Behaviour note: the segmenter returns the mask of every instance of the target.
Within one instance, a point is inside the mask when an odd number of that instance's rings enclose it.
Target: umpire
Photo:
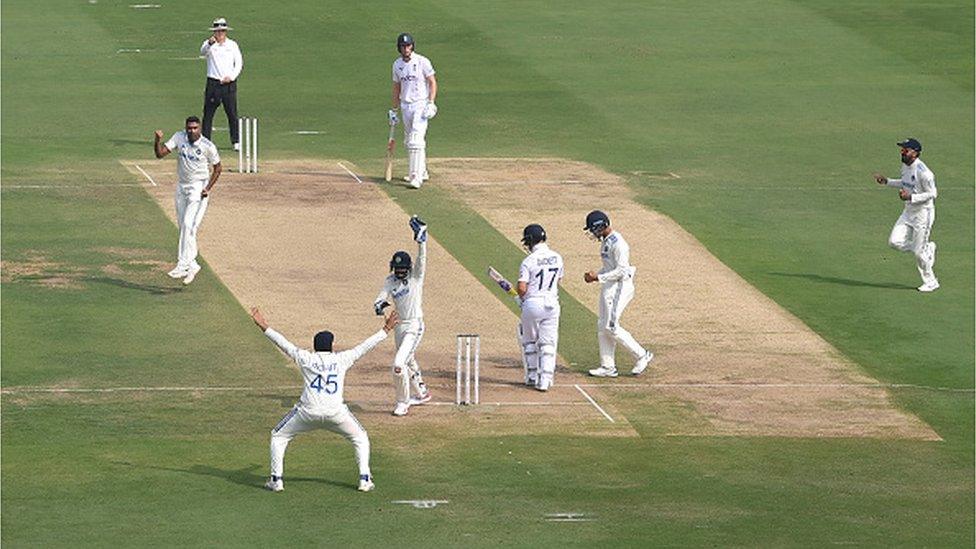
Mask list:
[[[207,59],[207,78],[202,126],[202,134],[211,140],[213,120],[217,107],[222,104],[227,116],[231,139],[235,151],[240,149],[237,116],[237,80],[243,68],[243,59],[237,43],[227,37],[227,31],[231,29],[224,18],[218,18],[213,21],[211,30],[213,34],[201,46],[200,54]]]

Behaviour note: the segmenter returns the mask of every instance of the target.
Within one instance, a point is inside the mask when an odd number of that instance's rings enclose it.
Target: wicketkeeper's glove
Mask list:
[[[414,233],[414,240],[419,243],[427,242],[427,225],[417,216],[412,216],[410,219],[409,224]]]

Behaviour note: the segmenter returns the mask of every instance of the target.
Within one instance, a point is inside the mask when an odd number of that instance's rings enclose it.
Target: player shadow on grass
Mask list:
[[[149,293],[155,295],[168,295],[178,293],[184,290],[184,286],[160,286],[138,283],[121,279],[100,276],[98,277],[88,277],[87,280],[93,282],[103,284],[113,285],[121,288],[137,290]]]
[[[263,469],[263,466],[254,464],[238,469],[222,469],[214,466],[198,464],[185,468],[171,467],[152,465],[140,465],[128,462],[113,461],[112,464],[131,467],[188,474],[218,478],[239,485],[264,491],[264,486],[267,476],[255,472]],[[324,478],[298,477],[289,476],[286,480],[290,483],[303,483],[303,482],[324,484],[353,490],[357,490],[357,484],[332,480]]]
[[[886,282],[877,283],[836,277],[832,277],[806,273],[794,273],[770,272],[771,275],[784,277],[803,278],[816,282],[858,287],[867,287],[891,289],[906,290],[916,290],[915,286]]]

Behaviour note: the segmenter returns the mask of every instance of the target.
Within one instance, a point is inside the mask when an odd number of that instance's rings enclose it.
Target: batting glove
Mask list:
[[[409,222],[409,224],[414,233],[414,240],[419,243],[427,242],[427,225],[417,216],[412,216]]]
[[[430,119],[435,117],[438,111],[437,107],[432,101],[425,106],[423,113],[423,117],[426,119]]]
[[[388,111],[389,123],[391,126],[395,126],[398,122],[398,118],[397,113],[395,109],[391,109]]]
[[[381,316],[383,315],[383,310],[391,304],[385,301],[379,301],[374,304],[374,311],[376,315]]]

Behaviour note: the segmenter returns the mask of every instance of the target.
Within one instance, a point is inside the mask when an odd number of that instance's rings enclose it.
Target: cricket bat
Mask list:
[[[499,287],[512,296],[518,296],[517,292],[511,283],[506,279],[496,270],[490,266],[488,268],[488,276],[499,285]]]
[[[385,182],[390,182],[392,179],[392,175],[395,145],[395,125],[391,124],[389,134],[386,154],[385,177]]]

